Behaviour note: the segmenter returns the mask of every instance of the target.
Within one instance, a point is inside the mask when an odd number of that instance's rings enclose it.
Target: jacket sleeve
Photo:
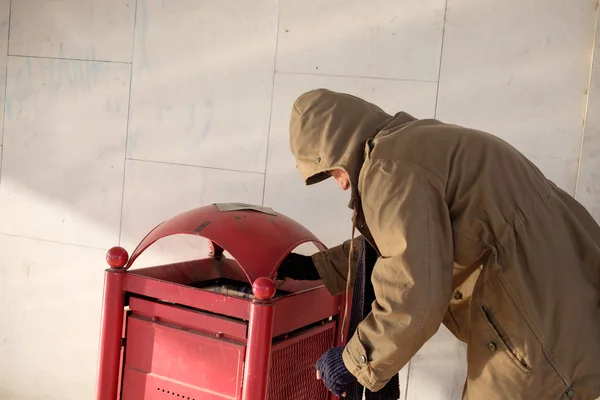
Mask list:
[[[343,354],[344,363],[350,372],[369,390],[378,391],[393,377],[438,330],[450,301],[452,285],[453,245],[451,222],[444,196],[445,186],[442,180],[416,165],[404,162],[377,159],[367,161],[361,173],[362,204],[366,222],[369,227],[381,254],[375,265],[371,279],[376,299],[373,303],[372,311],[359,325],[354,335],[347,344]]]
[[[316,268],[324,284],[330,293],[335,296],[345,292],[346,288],[346,282],[348,271],[349,256],[351,244],[351,239],[341,244],[325,251],[314,254],[312,257]],[[354,238],[352,262],[352,268],[351,279],[353,279],[361,241],[360,237]]]

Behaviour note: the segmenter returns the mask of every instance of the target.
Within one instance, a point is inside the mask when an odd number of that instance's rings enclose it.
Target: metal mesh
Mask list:
[[[331,329],[308,337],[300,341],[281,348],[274,352],[272,356],[270,371],[270,377],[267,400],[323,400],[327,399],[328,392],[321,382],[316,379],[315,365],[320,356],[328,349],[332,341],[333,330]]]

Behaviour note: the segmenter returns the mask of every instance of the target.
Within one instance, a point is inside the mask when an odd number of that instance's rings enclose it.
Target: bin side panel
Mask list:
[[[242,368],[245,351],[245,346],[223,339],[215,338],[192,331],[187,331],[180,328],[131,316],[128,321],[125,366],[124,393],[130,390],[128,386],[133,385],[135,381],[127,380],[128,376],[132,376],[131,370],[136,371],[174,382],[178,382],[182,389],[194,389],[228,398],[237,398],[241,386],[243,374]],[[153,390],[158,391],[155,386]]]
[[[288,339],[273,347],[267,400],[323,400],[327,399],[328,393],[322,382],[316,379],[316,373],[315,364],[322,354],[333,345],[335,330],[335,324],[331,323],[326,327],[320,327],[314,328],[303,334],[301,339]]]
[[[179,306],[155,302],[135,297],[131,297],[129,301],[129,306],[134,316],[138,316],[144,319],[155,319],[163,323],[177,326],[185,329],[189,329],[205,333],[212,336],[218,336],[240,342],[245,342],[247,334],[247,323],[235,320],[218,315],[212,315],[200,310],[193,310],[185,309]]]
[[[187,286],[136,275],[133,273],[126,273],[124,279],[123,286],[123,290],[130,293],[145,296],[163,301],[195,308],[206,310],[216,314],[220,314],[244,320],[248,320],[250,303],[248,300],[231,296],[225,296],[221,294],[198,289],[194,287]]]
[[[208,392],[192,387],[184,385],[179,382],[173,381],[131,369],[125,371],[125,380],[128,384],[124,387],[121,400],[171,400],[175,399],[182,400],[231,400],[238,399],[238,397],[232,397]]]
[[[340,307],[342,296],[333,297],[324,286],[316,289],[285,296],[275,301],[275,317],[273,331],[273,336],[276,337],[311,324],[340,314]]]

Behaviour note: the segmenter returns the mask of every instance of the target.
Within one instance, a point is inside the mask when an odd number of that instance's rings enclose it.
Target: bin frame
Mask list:
[[[241,400],[266,400],[267,393],[272,342],[273,337],[301,327],[308,322],[337,316],[333,346],[343,345],[341,328],[346,295],[332,297],[322,283],[274,300],[276,290],[274,279],[278,267],[288,254],[303,243],[313,243],[320,251],[327,248],[310,231],[288,217],[263,207],[235,204],[224,207],[214,204],[184,212],[156,226],[139,244],[130,257],[122,246],[109,249],[106,258],[110,268],[105,270],[105,276],[96,396],[96,400],[117,400],[121,398],[126,321],[126,297],[131,294],[150,297],[192,307],[202,304],[219,304],[211,311],[248,321],[248,328]],[[164,237],[181,234],[198,236],[209,240],[211,258],[190,262],[205,268],[226,268],[228,276],[251,283],[254,296],[252,301],[202,290],[179,283],[169,282],[152,275],[154,267],[130,270],[133,263],[148,247]],[[274,318],[275,304],[280,309],[289,311],[293,318]],[[313,305],[330,304],[327,308],[311,307],[296,308],[297,301],[308,302]],[[234,259],[227,263],[222,260],[224,251],[228,251]],[[330,393],[328,399],[339,398]]]

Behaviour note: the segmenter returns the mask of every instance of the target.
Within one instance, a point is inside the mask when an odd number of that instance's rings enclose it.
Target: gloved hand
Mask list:
[[[358,380],[346,368],[342,358],[342,354],[345,347],[339,346],[331,349],[324,353],[316,363],[317,375],[317,379],[322,379],[324,384],[328,390],[339,396],[345,396],[351,384],[352,384]]]
[[[288,278],[295,280],[319,280],[320,278],[319,274],[315,266],[311,256],[306,256],[294,253],[290,253],[282,263],[279,268],[277,274],[277,279],[281,280]]]

